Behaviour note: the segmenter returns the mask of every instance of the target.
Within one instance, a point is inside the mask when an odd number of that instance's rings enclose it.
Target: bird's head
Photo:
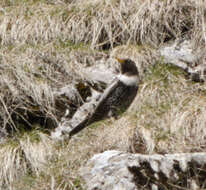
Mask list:
[[[115,59],[120,63],[120,71],[122,75],[131,76],[139,75],[138,74],[138,70],[135,63],[131,60],[129,59],[121,59],[116,57]]]
[[[128,86],[138,86],[139,82],[140,82],[138,70],[135,63],[132,60],[128,59],[123,59],[115,58],[120,64],[120,72],[121,72],[119,76],[118,74],[118,79]]]

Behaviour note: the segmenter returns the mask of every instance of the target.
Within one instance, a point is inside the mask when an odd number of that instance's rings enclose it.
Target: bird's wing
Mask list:
[[[118,84],[122,82],[120,80],[116,78],[105,90],[98,102],[95,109],[94,110],[94,111],[89,120],[89,124],[91,120],[92,122],[95,117],[98,112],[99,114],[99,110],[98,109],[102,108],[102,106],[105,102],[108,97],[110,97],[110,96],[113,92],[113,91],[120,85]]]
[[[75,134],[84,128],[94,120],[94,119],[97,115],[96,114],[100,111],[98,110],[105,102],[105,101],[111,94],[116,88],[118,86],[120,81],[117,79],[115,79],[105,90],[101,97],[97,103],[95,108],[93,110],[93,105],[91,102],[87,103],[86,103],[82,106],[80,108],[69,122],[70,122],[70,128],[65,129],[65,131],[63,132],[67,132],[71,136]],[[84,110],[90,110],[86,115],[84,111]],[[86,107],[89,106],[90,108]],[[71,122],[75,121],[74,122],[74,123]]]
[[[82,105],[76,112],[72,118],[72,119],[67,122],[65,122],[60,126],[64,129],[60,129],[60,131],[69,134],[69,136],[71,136],[75,134],[84,128],[93,121],[97,114],[108,97],[110,97],[111,93],[118,87],[121,82],[118,78],[114,79],[112,83],[107,87],[102,95],[96,104],[93,103],[96,101],[96,100],[93,102],[89,102]],[[95,108],[92,107],[95,105]],[[58,133],[58,130],[57,131]],[[54,134],[55,136],[55,133]]]

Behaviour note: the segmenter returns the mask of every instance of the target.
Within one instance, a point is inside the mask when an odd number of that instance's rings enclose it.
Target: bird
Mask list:
[[[117,57],[115,57],[115,58],[120,65],[120,72],[117,76],[105,90],[98,102],[98,103],[90,120],[89,119],[89,123],[100,120],[106,117],[115,117],[120,113],[124,112],[130,105],[134,99],[137,93],[140,80],[139,78],[139,74],[138,69],[135,63],[135,62],[130,59],[121,59]]]
[[[67,122],[65,122],[57,128],[57,130],[51,135],[55,138],[60,136],[63,134],[68,134],[70,137],[94,122],[98,121],[107,117],[117,116],[121,112],[125,111],[133,101],[137,93],[140,80],[139,79],[139,73],[137,68],[135,62],[129,59],[125,59],[115,58],[120,65],[120,72],[108,86],[101,95],[101,96],[96,99],[96,95],[90,102],[86,102],[77,110],[72,119]]]

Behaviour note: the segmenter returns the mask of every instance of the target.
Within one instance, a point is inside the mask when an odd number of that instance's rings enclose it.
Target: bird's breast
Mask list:
[[[127,86],[138,86],[139,79],[138,76],[128,76],[120,74],[117,78],[123,83]]]

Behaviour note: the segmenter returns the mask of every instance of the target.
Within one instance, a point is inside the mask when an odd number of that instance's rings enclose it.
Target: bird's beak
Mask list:
[[[115,57],[115,58],[119,63],[123,63],[124,61],[124,59],[122,59]]]

